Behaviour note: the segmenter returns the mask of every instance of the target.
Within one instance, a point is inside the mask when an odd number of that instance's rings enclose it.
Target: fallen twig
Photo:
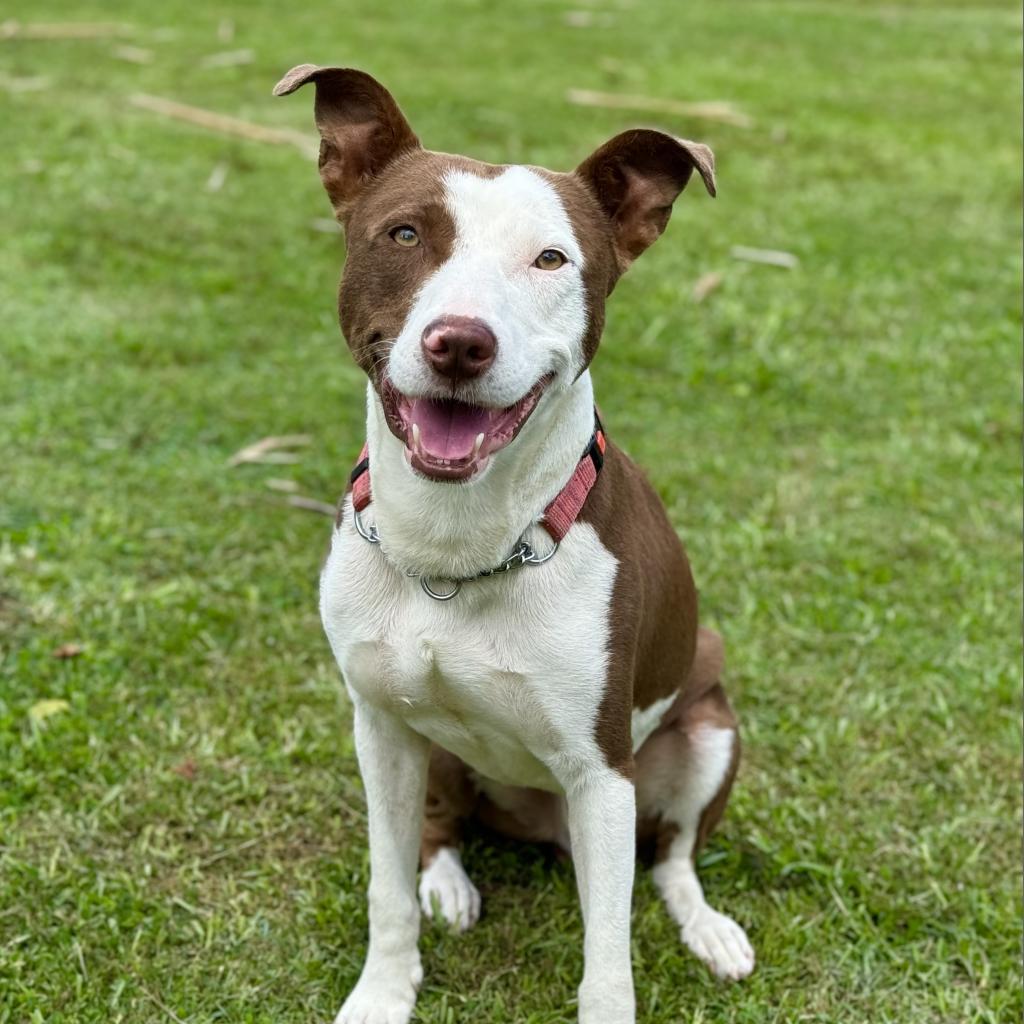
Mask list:
[[[793,269],[799,265],[798,257],[786,251],[754,248],[743,246],[733,246],[730,251],[731,256],[738,260],[774,266],[786,269]]]
[[[12,76],[0,71],[0,84],[6,92],[17,93],[36,91],[48,88],[52,81],[48,76],[37,75],[33,76]]]
[[[692,295],[694,301],[700,303],[712,292],[719,287],[724,279],[724,275],[720,272],[716,271],[711,271],[700,276],[693,286]]]
[[[298,484],[293,480],[285,478],[269,478],[264,481],[266,487],[272,490],[291,493],[298,490]]]
[[[228,461],[228,465],[235,466],[246,463],[286,463],[298,461],[298,457],[296,453],[280,450],[309,445],[312,441],[312,436],[304,434],[274,435],[266,437],[239,450]]]
[[[614,24],[614,17],[608,13],[596,14],[590,11],[578,10],[565,12],[563,19],[566,25],[575,28],[608,27]]]
[[[235,66],[252,63],[255,59],[255,53],[251,48],[215,53],[203,58],[198,62],[200,67],[207,69]]]
[[[288,506],[328,516],[333,518],[337,513],[337,506],[311,498],[299,495],[288,495],[282,499],[282,503]]]
[[[92,39],[132,34],[133,29],[125,24],[92,22],[40,23],[24,24],[12,18],[0,24],[0,38],[5,39],[18,38],[39,40]]]
[[[583,106],[633,110],[712,120],[744,128],[752,126],[752,120],[727,101],[688,102],[647,96],[601,92],[581,89],[569,89],[565,98],[571,103]]]
[[[123,45],[114,48],[111,55],[116,58],[131,63],[139,64],[143,65],[152,63],[154,56],[153,51],[145,48],[127,45]]]
[[[164,98],[140,93],[131,96],[130,101],[136,107],[174,119],[193,124],[222,134],[231,135],[266,143],[291,145],[297,147],[306,155],[315,156],[318,150],[306,134],[290,129],[268,127]]]

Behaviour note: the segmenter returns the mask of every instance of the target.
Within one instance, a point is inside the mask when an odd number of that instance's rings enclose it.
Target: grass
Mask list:
[[[596,3],[568,20],[564,4],[419,3],[196,4],[41,0],[23,20],[124,22],[125,39],[0,40],[0,220],[0,354],[0,1024],[328,1021],[357,975],[364,947],[365,815],[345,704],[316,616],[315,587],[328,521],[282,505],[266,479],[287,476],[307,495],[333,501],[362,440],[361,380],[336,329],[333,297],[342,245],[311,224],[329,213],[313,168],[295,149],[223,137],[131,107],[128,96],[143,91],[312,136],[310,95],[272,101],[270,86],[296,62],[357,63],[391,86],[428,145],[490,159],[570,167],[614,131],[651,116],[567,105],[570,87],[737,104],[752,128],[660,115],[668,129],[710,142],[719,156],[720,199],[684,194],[668,233],[618,287],[594,375],[608,429],[650,472],[692,554],[707,620],[725,632],[747,756],[726,820],[704,859],[709,898],[746,924],[760,955],[757,973],[741,987],[720,987],[684,952],[645,874],[636,886],[634,951],[642,1022],[1009,1022],[1022,1016],[1020,945],[1020,23],[1016,4],[828,2]],[[486,917],[468,938],[426,926],[419,1020],[552,1023],[571,1020],[582,933],[571,871],[535,850],[475,837],[466,858],[485,898]],[[231,453],[265,434],[310,433],[298,464],[225,468]],[[782,248],[801,259],[792,272],[734,260],[733,245]],[[204,55],[251,48],[252,63],[205,68]],[[691,299],[693,281],[714,270],[725,278],[703,303]],[[126,43],[153,52],[142,66],[112,55]],[[38,722],[31,712],[44,699],[68,706]],[[78,658],[52,656],[66,642],[83,646]],[[223,188],[205,188],[220,165]]]

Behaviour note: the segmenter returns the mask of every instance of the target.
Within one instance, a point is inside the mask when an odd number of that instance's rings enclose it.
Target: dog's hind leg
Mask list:
[[[477,800],[477,795],[465,765],[457,756],[435,745],[431,750],[420,858],[422,872],[419,885],[419,898],[424,913],[431,917],[436,911],[456,931],[466,931],[479,920],[481,903],[480,895],[463,868],[459,847],[461,839],[461,823],[473,813]]]
[[[691,679],[680,707],[667,715],[665,721],[636,754],[638,816],[656,826],[657,846],[653,878],[672,917],[680,926],[683,943],[719,977],[738,980],[752,973],[755,955],[743,928],[729,917],[712,909],[706,901],[695,868],[695,857],[722,815],[739,763],[739,741],[736,717],[717,678],[721,663],[721,641],[715,633],[701,629],[694,672],[714,671],[712,679]],[[684,702],[687,694],[700,694],[691,702]]]

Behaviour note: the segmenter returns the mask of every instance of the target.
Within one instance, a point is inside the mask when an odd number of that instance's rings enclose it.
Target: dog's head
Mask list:
[[[710,194],[715,194],[713,155],[708,147],[643,128],[612,137],[570,174],[523,166],[496,166],[424,149],[389,92],[372,77],[358,70],[302,65],[291,70],[275,88],[275,95],[287,95],[310,81],[316,85],[315,118],[321,137],[319,165],[322,180],[346,236],[347,258],[339,295],[340,326],[354,355],[373,383],[391,430],[404,444],[413,470],[436,480],[470,480],[516,437],[538,405],[569,388],[593,358],[603,328],[605,300],[624,270],[665,230],[674,201],[696,169]]]

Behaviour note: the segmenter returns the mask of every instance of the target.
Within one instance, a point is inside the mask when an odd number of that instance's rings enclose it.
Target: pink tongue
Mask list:
[[[488,430],[491,418],[491,411],[452,400],[414,399],[411,404],[408,415],[411,442],[411,423],[419,425],[421,446],[425,452],[437,458],[460,459],[471,455],[477,435]]]

